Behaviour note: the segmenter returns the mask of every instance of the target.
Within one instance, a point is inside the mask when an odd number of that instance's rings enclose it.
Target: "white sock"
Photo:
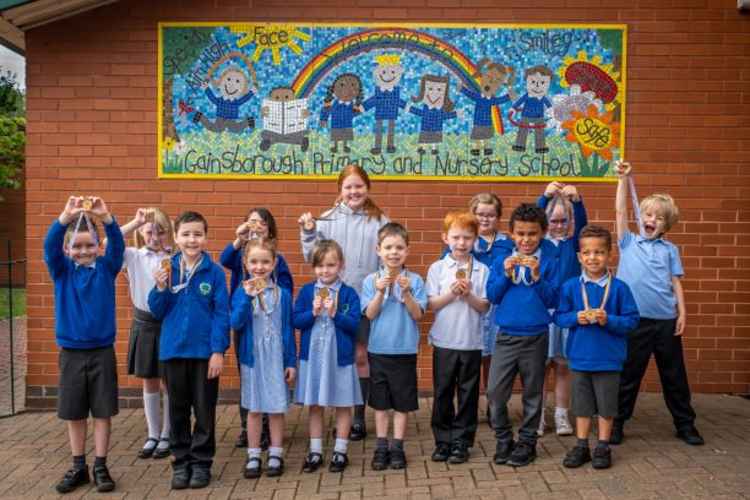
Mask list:
[[[260,459],[262,450],[259,448],[248,448],[247,450],[248,458],[250,459],[255,458]],[[245,468],[251,469],[255,469],[260,462],[248,462]]]
[[[269,452],[268,467],[278,467],[281,463],[279,459],[283,458],[283,447],[269,447],[268,454]]]
[[[310,452],[313,453],[318,453],[322,454],[322,438],[310,438]]]
[[[566,416],[567,418],[568,410],[567,408],[559,407],[555,407],[555,416],[557,417],[562,416]]]
[[[347,439],[343,439],[337,438],[335,441],[334,451],[339,453],[346,454],[347,454],[349,440]]]
[[[168,393],[165,391],[162,395],[162,416],[161,439],[169,440],[169,437],[171,428],[170,424],[169,399]]]
[[[148,430],[148,437],[153,438],[158,440],[160,433],[159,434],[160,414],[160,392],[150,393],[146,393],[144,390],[143,394],[144,408]]]

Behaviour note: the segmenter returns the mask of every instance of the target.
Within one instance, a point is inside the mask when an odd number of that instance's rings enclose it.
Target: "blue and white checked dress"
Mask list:
[[[268,287],[263,292],[267,311],[263,310],[256,301],[253,310],[253,342],[254,368],[241,364],[241,406],[252,412],[258,412],[275,414],[280,413],[286,413],[288,406],[288,389],[284,377],[282,326],[280,295],[275,297],[274,288]]]
[[[337,350],[335,326],[332,320],[325,311],[316,318],[312,329],[310,343],[309,360],[300,360],[299,373],[295,394],[295,402],[308,406],[313,405],[339,407],[347,407],[363,404],[357,372],[354,364],[339,366],[337,360]],[[338,295],[341,285],[340,281],[333,285],[328,287],[334,298]],[[316,294],[321,287],[321,283],[315,283]]]

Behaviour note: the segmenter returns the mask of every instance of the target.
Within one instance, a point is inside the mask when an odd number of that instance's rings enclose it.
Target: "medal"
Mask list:
[[[329,289],[326,287],[322,287],[324,288],[320,288],[318,292],[318,296],[323,300],[327,299],[329,296]]]
[[[588,298],[584,281],[581,282],[581,290],[584,308],[584,314],[587,320],[591,325],[597,322],[597,311],[602,310],[605,308],[609,293],[610,287],[612,279],[608,272],[607,274],[609,278],[605,287],[604,293],[601,304],[598,308],[591,308]]]
[[[82,207],[84,211],[90,211],[93,207],[93,202],[91,198],[89,197],[85,197],[82,203]]]
[[[456,279],[458,280],[462,280],[466,278],[466,271],[463,269],[458,269],[455,274]]]
[[[169,273],[171,272],[171,260],[168,258],[164,259],[160,262],[161,269]]]
[[[466,268],[460,267],[456,270],[455,275],[456,280],[462,280],[466,279],[470,280],[473,266],[473,256],[469,255],[468,264]]]
[[[260,292],[261,291],[266,288],[267,284],[266,280],[263,278],[257,278],[252,281],[252,282],[255,289]]]

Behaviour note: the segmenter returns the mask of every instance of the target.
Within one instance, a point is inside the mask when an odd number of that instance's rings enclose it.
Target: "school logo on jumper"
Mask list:
[[[202,295],[207,295],[211,292],[212,288],[211,284],[206,282],[202,282],[199,286],[199,289]]]
[[[398,180],[495,181],[505,179],[546,180],[568,178],[595,180],[615,179],[613,163],[624,156],[626,26],[621,24],[516,24],[366,23],[191,23],[159,23],[158,94],[159,123],[158,136],[159,177],[173,178],[262,178],[305,179],[335,178],[343,166],[354,162],[375,178]]]
[[[346,304],[341,304],[340,309],[342,313],[346,314],[349,310],[349,304],[348,304],[344,303]]]

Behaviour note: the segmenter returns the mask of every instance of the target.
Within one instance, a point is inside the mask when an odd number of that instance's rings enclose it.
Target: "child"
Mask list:
[[[342,281],[356,290],[361,295],[363,281],[367,275],[378,270],[379,258],[376,249],[378,241],[378,230],[387,223],[388,219],[368,195],[371,185],[369,177],[364,169],[356,165],[349,165],[340,172],[337,183],[339,195],[333,208],[323,213],[320,218],[315,219],[310,212],[305,213],[298,219],[301,229],[302,252],[306,262],[310,262],[315,243],[322,239],[332,239],[342,247],[347,264],[343,270]],[[363,315],[358,330],[355,357],[363,401],[368,400],[370,382],[367,349],[370,321]],[[353,442],[366,438],[365,413],[365,405],[356,405],[350,437]]]
[[[413,102],[424,104],[419,108],[408,105],[407,110],[421,118],[420,132],[418,140],[419,145],[418,153],[423,154],[426,150],[420,145],[425,144],[432,144],[431,154],[435,155],[439,154],[438,146],[443,142],[443,127],[446,120],[463,117],[463,110],[454,111],[454,104],[449,95],[450,80],[448,76],[439,76],[426,74],[421,77],[419,95],[412,98]]]
[[[406,229],[398,223],[388,223],[379,230],[377,251],[384,265],[383,269],[370,275],[364,280],[360,306],[372,323],[368,350],[371,372],[371,389],[368,402],[375,412],[377,442],[371,465],[374,470],[383,470],[389,466],[393,469],[402,469],[407,466],[403,446],[403,441],[406,430],[408,412],[418,410],[417,377],[417,357],[419,334],[417,323],[422,317],[427,301],[423,280],[416,274],[405,269],[404,264],[409,252],[409,238]],[[393,439],[389,450],[388,442],[389,410],[394,410],[394,422]]]
[[[630,286],[640,313],[640,321],[637,328],[628,338],[628,358],[624,366],[620,382],[618,409],[610,442],[618,445],[622,440],[624,423],[632,417],[640,385],[652,353],[655,357],[665,400],[677,431],[676,436],[691,445],[701,445],[705,442],[694,425],[696,415],[691,405],[691,396],[686,372],[681,339],[686,325],[686,307],[680,278],[684,275],[678,248],[663,237],[679,219],[679,211],[671,196],[664,194],[654,194],[642,200],[640,206],[643,235],[636,235],[628,230],[627,200],[628,182],[631,166],[624,162],[617,166],[618,184],[616,199],[616,218],[620,255],[617,276]]]
[[[154,318],[163,321],[158,355],[162,362],[168,391],[171,433],[170,446],[174,459],[171,485],[172,489],[203,488],[210,484],[212,463],[215,452],[215,418],[220,374],[223,368],[224,354],[229,345],[228,299],[225,275],[220,266],[213,262],[206,251],[208,226],[204,217],[196,212],[189,211],[181,214],[175,221],[175,242],[180,252],[172,257],[170,266],[159,269],[155,275],[156,287],[149,293],[148,304]],[[191,433],[191,409],[195,422]]]
[[[92,471],[97,492],[111,492],[115,487],[106,464],[112,417],[118,413],[118,396],[116,358],[113,346],[116,332],[115,311],[115,279],[123,264],[124,241],[119,227],[102,199],[97,197],[84,198],[71,196],[57,220],[52,223],[44,243],[44,257],[55,289],[55,323],[56,343],[60,347],[59,362],[58,417],[66,421],[73,459],[73,466],[56,486],[57,493],[67,493],[90,481],[85,455],[87,420],[90,412],[94,422],[95,463]],[[97,257],[99,235],[95,224],[89,216],[100,218],[110,242],[103,257]]]
[[[342,282],[340,276],[344,263],[343,250],[334,240],[321,240],[316,246],[312,255],[312,264],[317,280],[303,286],[295,303],[293,320],[295,328],[301,330],[299,378],[296,388],[296,402],[309,407],[310,451],[305,460],[303,471],[309,473],[318,469],[322,463],[323,419],[324,407],[334,407],[336,418],[336,441],[329,468],[330,472],[342,472],[348,464],[347,449],[352,416],[351,411],[352,406],[363,403],[354,362],[354,346],[361,315],[359,299],[355,290]]]
[[[330,138],[332,145],[331,152],[337,153],[339,141],[343,144],[343,153],[351,152],[349,144],[354,138],[353,118],[358,114],[364,111],[362,104],[362,84],[359,76],[353,73],[345,73],[338,76],[329,87],[325,97],[320,119],[320,125],[323,129],[328,125],[329,117],[331,122]]]
[[[445,217],[443,227],[443,241],[450,247],[450,253],[430,266],[426,286],[429,306],[435,311],[435,319],[428,338],[433,346],[433,376],[434,398],[431,423],[436,445],[431,460],[456,464],[466,462],[476,434],[482,351],[482,313],[489,311],[489,303],[486,298],[485,291],[489,268],[471,256],[478,230],[477,220],[471,213],[451,212]],[[457,411],[452,399],[457,392]]]
[[[587,223],[587,214],[581,198],[574,186],[552,181],[546,188],[544,194],[537,200],[537,205],[546,211],[549,227],[546,238],[558,248],[560,258],[558,272],[558,281],[561,285],[569,279],[580,275],[580,264],[577,257],[578,247],[578,234]],[[567,331],[552,323],[549,326],[549,342],[547,371],[554,371],[555,401],[555,426],[557,435],[569,435],[574,433],[568,417],[568,405],[570,390],[570,377],[566,360]],[[543,399],[542,414],[537,434],[542,437],[545,427],[545,415],[544,404],[546,393],[543,389]]]
[[[563,462],[564,467],[577,468],[591,460],[594,469],[604,469],[611,467],[611,454],[609,443],[613,420],[617,413],[617,393],[621,371],[626,357],[627,335],[638,324],[638,310],[629,288],[624,282],[611,276],[607,268],[611,247],[611,234],[607,229],[597,226],[585,226],[580,233],[580,249],[579,258],[584,270],[580,276],[571,278],[562,285],[560,296],[560,302],[555,314],[555,321],[560,327],[569,329],[568,357],[572,373],[573,412],[576,416],[576,426],[577,444],[567,454]],[[598,443],[593,452],[593,460],[589,449],[588,440],[593,415],[598,415]]]
[[[258,207],[249,211],[245,222],[239,225],[236,231],[236,239],[227,245],[220,257],[221,264],[231,273],[229,294],[233,295],[241,281],[247,278],[243,262],[243,253],[246,242],[250,239],[259,237],[266,238],[276,241],[278,235],[276,222],[269,209]],[[279,286],[288,290],[290,295],[293,296],[293,280],[286,261],[280,253],[277,256],[277,263],[272,274],[272,278]],[[247,411],[240,406],[241,432],[234,446],[240,448],[247,448]],[[268,420],[264,414],[263,423],[263,430],[261,438],[261,448],[265,450],[268,446],[269,437]],[[239,356],[237,332],[234,333],[235,353]]]
[[[134,232],[135,247],[125,247],[124,262],[129,284],[130,296],[134,307],[128,353],[128,374],[143,379],[143,400],[148,432],[148,437],[137,457],[143,459],[153,458],[160,459],[169,456],[169,403],[167,391],[162,380],[163,371],[159,358],[159,341],[162,324],[154,318],[148,306],[148,294],[155,285],[154,276],[164,260],[170,259],[170,253],[173,246],[173,234],[171,222],[164,212],[156,208],[139,208],[133,220],[121,227],[123,238]],[[160,389],[164,389],[163,400],[163,421],[160,415]]]
[[[548,326],[552,319],[548,311],[557,305],[558,291],[557,280],[558,252],[554,245],[543,239],[548,224],[544,211],[535,205],[523,203],[514,210],[510,219],[511,242],[507,243],[494,262],[487,285],[487,298],[496,305],[495,320],[499,328],[495,351],[492,358],[488,391],[493,409],[492,417],[496,435],[495,463],[516,466],[529,465],[536,457],[536,433],[541,415],[543,378],[548,345]],[[516,374],[520,374],[523,387],[523,417],[518,442],[514,446],[512,428],[507,408]]]
[[[292,310],[291,295],[270,278],[276,263],[276,250],[273,240],[256,238],[248,241],[246,245],[245,266],[251,278],[243,282],[234,293],[232,300],[231,327],[238,332],[241,370],[241,406],[248,410],[248,457],[244,471],[245,478],[258,478],[261,474],[261,454],[260,441],[262,413],[269,413],[271,444],[266,472],[269,477],[279,476],[284,472],[283,449],[284,417],[288,407],[288,384],[293,384],[296,373],[296,347],[292,323]]]
[[[521,117],[515,143],[512,148],[515,151],[522,152],[526,150],[527,137],[531,129],[534,133],[535,143],[535,152],[540,155],[548,152],[545,141],[545,110],[552,107],[552,103],[547,96],[552,82],[553,72],[547,67],[543,65],[538,65],[527,69],[525,75],[527,93],[513,103],[514,110],[521,113]]]
[[[479,237],[475,239],[473,254],[475,258],[489,269],[507,237],[504,233],[497,230],[497,225],[502,213],[502,202],[499,197],[492,193],[484,192],[476,195],[470,200],[469,207],[477,220]],[[483,386],[487,390],[491,357],[494,350],[497,331],[497,326],[494,321],[494,306],[490,306],[489,310],[482,316],[482,333],[483,337],[482,346],[481,376]],[[490,415],[491,411],[488,399],[487,412],[487,424],[492,427]]]

